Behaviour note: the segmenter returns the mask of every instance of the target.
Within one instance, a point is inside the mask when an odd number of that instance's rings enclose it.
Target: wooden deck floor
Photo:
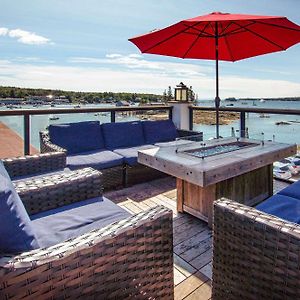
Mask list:
[[[175,179],[169,177],[161,179],[127,188],[122,190],[109,192],[104,195],[125,209],[134,214],[154,206],[163,205],[167,207],[173,211],[174,257],[174,269],[175,299],[178,300],[182,299],[189,300],[207,300],[211,298],[212,259],[212,233],[207,224],[196,218],[187,214],[178,213],[176,207],[176,196]],[[274,193],[285,187],[287,183],[274,180]]]
[[[16,132],[11,129],[2,122],[0,120],[0,159],[3,158],[22,156],[24,153],[24,143],[23,138],[19,136]],[[32,146],[30,146],[30,152],[31,154],[35,154],[39,152],[37,149]]]

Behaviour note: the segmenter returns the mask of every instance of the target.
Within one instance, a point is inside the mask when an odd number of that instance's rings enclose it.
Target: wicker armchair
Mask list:
[[[162,207],[157,207],[110,225],[48,248],[34,250],[17,255],[8,255],[3,252],[0,256],[0,299],[126,299],[173,299],[174,288],[173,283],[173,269],[172,212]],[[52,190],[48,193],[46,188],[43,193],[50,196],[45,198],[42,206],[36,206],[34,201],[28,201],[26,204],[29,214],[36,213],[38,208],[65,206],[65,198],[62,191],[60,202],[53,201]],[[93,189],[97,190],[99,185],[96,178],[101,179],[101,174],[94,170],[94,184],[83,181],[79,184],[81,192],[87,194]],[[78,186],[78,182],[70,180],[69,187]],[[36,194],[35,190],[30,193]]]
[[[266,214],[255,209],[223,198],[214,203],[213,250],[213,278],[212,295],[214,300],[225,299],[300,299],[300,226],[296,224],[286,221],[271,215]]]

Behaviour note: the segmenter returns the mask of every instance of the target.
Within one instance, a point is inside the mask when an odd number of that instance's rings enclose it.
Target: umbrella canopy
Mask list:
[[[180,58],[199,59],[208,59],[216,61],[216,96],[215,100],[216,108],[216,136],[219,137],[219,104],[218,61],[235,61],[264,54],[285,50],[300,41],[300,26],[290,21],[286,17],[249,15],[214,12],[210,14],[181,21],[175,24],[160,30],[156,30],[146,34],[129,39],[133,43],[140,49],[142,53],[149,53],[176,57]]]

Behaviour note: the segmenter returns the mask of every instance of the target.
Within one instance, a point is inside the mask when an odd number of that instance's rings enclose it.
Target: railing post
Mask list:
[[[30,115],[28,114],[24,114],[24,153],[25,155],[29,155],[30,153]]]
[[[169,119],[172,120],[173,118],[173,107],[170,107],[169,110]]]
[[[111,111],[111,123],[115,123],[116,119],[116,113],[115,115],[116,112],[115,111]]]
[[[240,137],[244,138],[245,136],[246,130],[246,126],[245,122],[246,124],[245,119],[246,121],[245,112],[243,111],[241,112],[240,113]]]
[[[193,107],[189,107],[189,130],[192,131],[193,129]]]

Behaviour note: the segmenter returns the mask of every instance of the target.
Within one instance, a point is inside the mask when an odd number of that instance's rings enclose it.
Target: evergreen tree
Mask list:
[[[172,93],[172,89],[170,85],[168,88],[167,97],[167,101],[171,101],[173,97]]]

